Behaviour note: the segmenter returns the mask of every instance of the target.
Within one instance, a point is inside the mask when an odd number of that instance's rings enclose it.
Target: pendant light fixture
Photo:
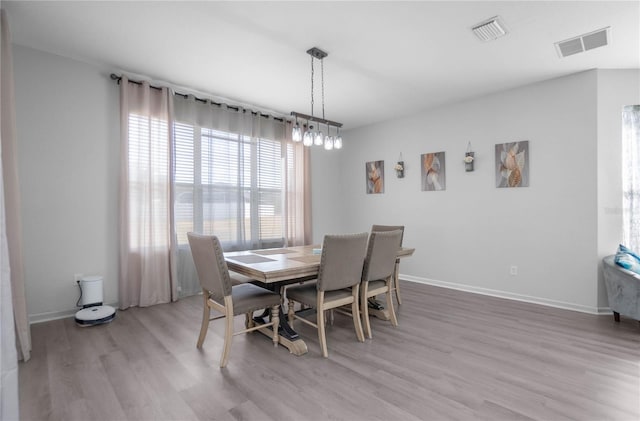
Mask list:
[[[293,111],[290,114],[295,117],[295,124],[292,130],[292,141],[297,142],[302,141],[305,146],[320,146],[324,145],[325,150],[342,149],[342,138],[339,131],[343,124],[325,119],[324,88],[324,71],[323,60],[328,54],[316,47],[314,47],[306,51],[311,57],[311,115],[301,113]],[[319,59],[321,66],[321,83],[322,105],[322,118],[314,116],[314,61]],[[326,127],[326,136],[322,130],[322,126]],[[336,135],[332,135],[332,128]],[[316,123],[315,129],[312,123]]]

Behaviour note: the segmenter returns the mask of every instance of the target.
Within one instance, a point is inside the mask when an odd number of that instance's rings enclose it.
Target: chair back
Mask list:
[[[232,286],[227,266],[223,255],[223,251],[219,240],[216,236],[210,235],[202,235],[190,232],[187,235],[199,280],[202,288],[210,292],[215,300],[221,300],[223,297],[231,295]]]
[[[353,286],[359,283],[361,278],[367,243],[368,233],[364,232],[359,234],[341,235],[324,235],[320,266],[318,276],[317,286],[318,290],[327,291],[342,289]]]
[[[392,276],[395,271],[395,265],[402,238],[402,230],[395,230],[393,231],[373,231],[370,236],[362,275],[362,282],[368,282],[378,280],[384,280]]]
[[[374,225],[376,224],[372,225],[371,232],[382,232],[400,230],[402,233],[400,242],[400,246],[402,246],[403,237],[404,231],[404,226],[400,226],[378,225]]]

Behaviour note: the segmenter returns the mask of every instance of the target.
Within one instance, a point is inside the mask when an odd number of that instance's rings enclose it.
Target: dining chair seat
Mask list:
[[[233,272],[229,272],[231,283],[233,286],[238,285],[240,285],[253,282],[256,280],[255,279]]]
[[[313,283],[309,285],[306,284],[288,288],[286,291],[287,298],[292,299],[297,302],[310,306],[315,306],[317,299],[317,286]],[[349,300],[353,293],[348,289],[341,289],[343,290],[325,291],[324,296],[325,303],[329,303],[340,300]]]
[[[377,281],[373,281],[369,282],[368,287],[368,291],[371,292],[375,292],[379,290],[386,290],[387,284],[384,280],[375,280]],[[384,294],[384,291],[380,292]]]
[[[270,307],[280,305],[281,299],[280,295],[268,290],[249,283],[246,283],[234,286],[232,289],[233,299],[233,311],[234,315],[239,315],[259,310],[262,310],[266,307]]]

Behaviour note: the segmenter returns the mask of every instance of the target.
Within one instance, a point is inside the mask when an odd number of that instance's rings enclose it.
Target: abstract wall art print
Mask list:
[[[441,191],[446,189],[445,158],[445,152],[438,152],[436,153],[426,153],[421,155],[421,169],[422,191]]]
[[[366,163],[366,194],[379,194],[384,193],[384,160],[378,161],[371,161]]]
[[[529,141],[520,141],[495,145],[496,179],[496,187],[498,188],[529,187]]]

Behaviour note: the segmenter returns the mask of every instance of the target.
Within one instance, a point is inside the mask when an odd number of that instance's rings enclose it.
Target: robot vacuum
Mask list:
[[[114,308],[107,305],[103,305],[102,277],[98,276],[89,276],[78,280],[77,282],[80,289],[80,297],[78,301],[78,306],[84,307],[75,314],[75,321],[79,326],[84,327],[97,325],[111,322],[115,317],[116,312]]]
[[[75,321],[79,326],[84,327],[107,323],[111,322],[115,317],[115,310],[113,307],[106,305],[101,305],[99,306],[95,306],[84,308],[75,314]]]

